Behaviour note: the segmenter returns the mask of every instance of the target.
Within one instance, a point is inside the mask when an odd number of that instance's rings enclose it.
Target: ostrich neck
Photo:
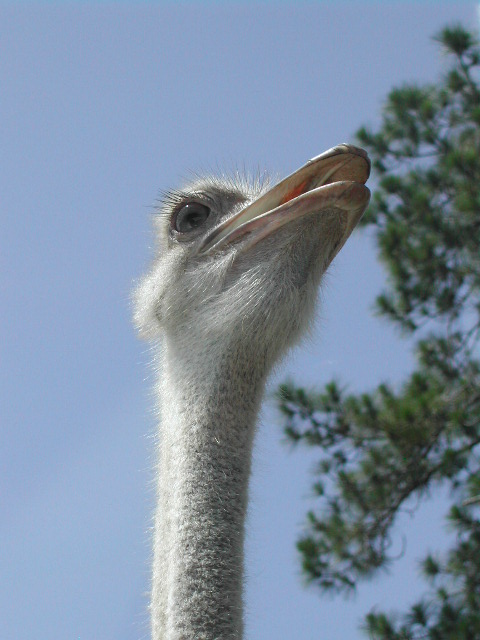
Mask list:
[[[154,640],[240,640],[243,636],[242,595],[244,526],[254,430],[265,384],[266,368],[259,357],[250,358],[244,349],[225,348],[222,353],[217,345],[182,348],[167,339],[163,349],[160,371],[159,394],[161,419],[158,500],[155,524],[152,618]]]

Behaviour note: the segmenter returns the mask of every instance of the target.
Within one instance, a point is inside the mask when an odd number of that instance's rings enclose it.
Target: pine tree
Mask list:
[[[456,535],[451,548],[441,557],[426,557],[421,568],[429,585],[424,598],[404,615],[368,614],[364,627],[370,637],[379,640],[479,640],[480,632],[480,292],[480,49],[474,37],[460,26],[447,27],[435,38],[449,57],[449,71],[435,86],[406,85],[392,90],[388,96],[378,131],[362,128],[357,132],[358,143],[370,152],[377,181],[372,201],[362,225],[373,227],[381,259],[388,273],[388,288],[376,299],[377,312],[414,337],[417,368],[398,390],[382,383],[373,392],[350,396],[338,383],[331,382],[319,393],[309,393],[291,383],[280,386],[278,400],[288,441],[317,448],[319,457],[313,484],[319,507],[308,514],[305,535],[297,542],[305,577],[319,588],[336,592],[348,591],[392,562],[388,547],[400,510],[414,498],[433,494],[440,485],[448,487],[453,501],[448,517]]]

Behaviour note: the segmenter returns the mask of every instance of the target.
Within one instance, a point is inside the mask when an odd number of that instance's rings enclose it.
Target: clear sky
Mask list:
[[[477,28],[477,7],[475,2],[337,2],[281,3],[0,3],[0,172],[2,332],[0,494],[0,640],[140,640],[148,637],[149,531],[153,501],[152,479],[154,427],[148,347],[137,340],[130,322],[129,291],[150,257],[149,216],[159,189],[175,186],[191,170],[244,167],[288,174],[311,157],[340,142],[351,141],[358,126],[378,123],[382,100],[395,83],[435,80],[445,67],[430,36],[452,20]],[[440,516],[447,507],[441,500],[424,507],[415,519],[402,518],[392,545],[400,552],[403,534],[409,539],[405,557],[385,576],[361,587],[355,599],[325,599],[302,587],[294,543],[311,502],[308,473],[313,456],[284,447],[271,399],[266,404],[257,440],[248,525],[246,608],[247,640],[339,640],[363,638],[358,628],[362,613],[374,607],[403,607],[421,591],[416,565],[423,552],[446,544]],[[372,302],[384,283],[373,244],[365,235],[357,232],[336,259],[326,283],[317,331],[279,370],[270,386],[289,376],[312,386],[338,376],[354,390],[368,389],[383,379],[397,384],[413,365],[408,343],[383,322],[371,316]]]

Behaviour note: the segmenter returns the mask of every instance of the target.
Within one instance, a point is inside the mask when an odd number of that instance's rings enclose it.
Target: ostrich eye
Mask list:
[[[188,203],[181,208],[177,213],[172,222],[172,225],[176,231],[183,233],[187,233],[196,229],[203,225],[209,216],[211,211],[210,211],[209,207],[199,203]]]

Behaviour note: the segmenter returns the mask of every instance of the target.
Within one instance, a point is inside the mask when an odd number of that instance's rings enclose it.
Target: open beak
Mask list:
[[[205,238],[199,250],[199,254],[207,254],[222,248],[242,237],[242,249],[247,249],[288,223],[312,214],[319,215],[323,212],[337,209],[347,214],[341,218],[346,219],[343,236],[330,259],[336,255],[346,241],[364,213],[370,198],[370,190],[364,185],[370,174],[370,162],[368,156],[364,150],[349,144],[341,144],[308,161],[305,165],[276,185],[266,193],[238,213],[224,221]]]

